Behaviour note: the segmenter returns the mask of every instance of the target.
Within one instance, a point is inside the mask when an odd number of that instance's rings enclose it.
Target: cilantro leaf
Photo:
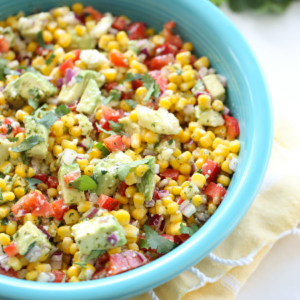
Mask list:
[[[141,249],[148,249],[149,247],[149,246],[146,239],[139,238],[138,244]]]
[[[151,249],[157,249],[157,253],[162,254],[164,254],[175,248],[178,245],[168,240],[161,236],[154,230],[152,230],[149,226],[145,225],[144,224],[144,229],[146,236],[147,243]]]
[[[116,132],[120,132],[122,130],[123,126],[123,124],[121,123],[117,123],[113,121],[110,120],[108,121],[111,129]]]
[[[184,226],[182,222],[181,221],[180,228],[180,232],[183,234],[189,234],[187,235],[191,236],[196,233],[199,229],[199,227],[194,224],[191,226],[190,227]]]
[[[36,39],[38,43],[41,47],[41,48],[46,49],[53,50],[54,48],[52,44],[47,45],[44,41],[43,36],[43,32],[41,31],[39,31],[37,35]]]
[[[129,99],[130,100],[125,99],[125,101],[130,107],[134,109],[137,105],[137,102],[135,100]]]
[[[23,164],[27,164],[27,157],[26,152],[25,152],[21,153],[21,155]]]
[[[4,74],[7,75],[20,75],[20,72],[19,72],[15,70],[13,70],[7,67],[5,67],[4,70]]]
[[[3,198],[1,188],[0,191],[0,201],[3,201]]]
[[[39,102],[31,98],[28,99],[28,104],[35,110],[38,108],[39,104]]]
[[[19,138],[17,137],[12,137],[14,138],[9,138],[7,139],[11,142],[15,142],[19,140]]]
[[[55,110],[48,113],[42,118],[37,121],[39,123],[43,125],[47,128],[50,128],[55,121],[65,115],[69,113],[70,113],[70,109],[64,104],[58,106]]]
[[[50,65],[55,57],[55,54],[52,52],[49,57],[48,57],[46,61],[46,65]]]
[[[116,132],[112,131],[113,130],[108,131],[104,129],[96,122],[97,123],[95,123],[97,128],[102,131],[108,134],[113,135],[118,134]]]
[[[8,220],[6,217],[2,219],[1,220],[0,222],[1,226],[6,225],[8,224]]]
[[[159,84],[158,86],[155,81],[150,75],[146,74],[142,77],[142,79],[143,85],[147,88],[147,92],[145,98],[144,97],[143,101],[149,101],[151,96],[155,97],[155,98],[159,96],[160,94]]]
[[[79,190],[82,191],[84,191],[97,188],[97,184],[96,183],[93,179],[86,175],[82,175],[82,176],[71,182],[70,182],[68,186]]]
[[[36,99],[37,99],[41,98],[40,93],[40,89],[36,87],[29,89],[29,91],[28,91],[30,95],[34,97]]]
[[[127,73],[125,78],[124,81],[133,81],[138,79],[142,79],[143,76],[139,74],[137,74]]]
[[[121,97],[121,93],[120,93],[117,91],[113,89],[111,89],[109,93],[109,96],[106,98],[102,99],[102,104],[104,104],[104,105],[109,103],[109,102],[113,100],[114,101],[119,101]]]
[[[9,60],[7,60],[3,58],[1,58],[0,61],[0,79],[2,82],[5,78],[5,74],[4,71],[6,67],[6,65],[8,61]]]
[[[67,273],[65,273],[65,274],[61,282],[61,283],[65,283],[67,275]]]
[[[42,181],[38,179],[34,178],[25,177],[25,179],[28,184],[28,188],[31,188],[29,189],[33,190],[35,189],[35,185],[42,183]]]
[[[134,168],[140,165],[149,163],[153,158],[151,157],[147,158],[145,158],[141,160],[130,162],[132,163],[122,164],[118,169],[117,174],[120,180],[123,181],[125,180],[125,178],[130,171],[131,168]]]
[[[85,257],[84,261],[86,261],[86,262],[91,259],[95,259],[97,258],[107,252],[104,250],[92,250],[90,254],[86,257]]]
[[[80,261],[78,262],[74,262],[74,264],[75,264],[85,269],[86,269],[86,266],[87,262],[85,261]]]
[[[83,76],[81,75],[77,75],[75,78],[77,83],[79,83],[83,80]]]
[[[5,178],[5,176],[1,171],[0,173],[0,178],[3,179]]]
[[[96,148],[100,150],[102,154],[102,158],[103,158],[107,157],[110,153],[106,146],[101,142],[98,142],[95,146]]]
[[[170,145],[174,142],[174,139],[170,139],[168,142],[169,146]]]
[[[70,113],[71,110],[64,104],[63,104],[59,106],[54,110],[54,111],[56,115],[60,118],[65,115],[69,113]]]
[[[26,151],[30,149],[36,145],[40,144],[40,143],[44,142],[44,138],[40,137],[42,136],[35,135],[33,135],[31,136],[20,143],[20,145],[11,149],[12,151],[17,152],[21,152]]]

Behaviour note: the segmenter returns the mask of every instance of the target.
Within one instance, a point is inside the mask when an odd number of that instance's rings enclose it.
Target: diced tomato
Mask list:
[[[205,180],[208,182],[210,182],[215,181],[220,170],[218,163],[211,160],[207,159],[205,163],[202,167],[202,174],[209,177]]]
[[[120,117],[120,113],[117,111],[108,107],[104,106],[102,106],[102,109],[101,118],[99,123],[102,128],[106,130],[110,130],[109,122],[108,121],[118,122],[118,121]]]
[[[175,56],[178,52],[178,51],[177,47],[171,44],[165,43],[167,44],[160,45],[155,47],[154,50],[155,56],[159,56],[164,55],[171,54]]]
[[[120,203],[120,202],[114,199],[103,194],[98,198],[97,202],[99,206],[105,209],[111,210],[115,210],[118,206]]]
[[[37,45],[37,47],[35,51],[37,55],[41,56],[46,55],[51,51],[49,49],[45,49],[43,48],[39,45]]]
[[[196,59],[195,55],[192,54],[190,58],[190,64],[193,65],[194,65],[195,61],[196,63],[197,57]]]
[[[76,111],[77,109],[77,105],[78,107],[79,100],[77,100],[73,103],[68,105],[68,108],[72,111]]]
[[[139,79],[135,79],[137,80],[133,80],[132,83],[132,88],[135,90],[140,87],[144,85],[143,84],[141,80]]]
[[[72,59],[67,59],[65,62],[60,65],[59,69],[61,72],[64,77],[65,75],[66,71],[69,67],[69,69],[73,69],[74,68],[74,64]]]
[[[6,118],[4,119],[2,124],[12,124],[12,120],[11,122],[8,118]]]
[[[64,178],[65,183],[69,189],[70,188],[72,188],[68,186],[69,184],[70,183],[77,179],[78,177],[79,179],[79,175],[78,172],[72,172],[70,173],[69,173],[65,175],[64,175],[63,179]]]
[[[129,149],[131,145],[131,138],[124,135],[123,137],[122,135],[122,141],[126,149]]]
[[[75,53],[75,57],[74,61],[80,60],[79,59],[81,51],[80,49],[76,49],[78,50],[73,50],[74,55]]]
[[[97,279],[103,278],[106,277],[107,273],[107,268],[105,267],[103,267],[101,268],[93,274],[92,279],[92,280]]]
[[[146,264],[148,261],[141,260],[139,256],[138,256],[136,251],[128,250],[123,252],[125,253],[124,254],[131,270],[135,268],[139,267]]]
[[[54,282],[59,282],[60,284],[65,276],[65,273],[62,271],[55,270],[51,272],[55,275],[55,279]],[[69,280],[68,276],[67,278],[66,276],[65,282],[68,282]]]
[[[128,185],[123,181],[119,184],[118,189],[118,193],[123,196],[125,196],[125,190],[127,189]]]
[[[36,174],[32,177],[39,180],[40,180],[44,183],[45,183],[47,175],[45,174]]]
[[[166,90],[168,83],[168,79],[166,78],[162,75],[160,70],[149,71],[148,73],[156,82],[159,86],[159,87],[162,92]]]
[[[13,257],[19,253],[15,242],[12,242],[11,244],[3,248],[3,250],[9,257]]]
[[[154,110],[158,110],[159,107],[157,107],[159,106],[154,103],[150,101],[148,101],[145,106]]]
[[[110,51],[109,54],[109,59],[115,66],[120,67],[128,67],[128,64],[125,58],[122,53],[115,51]]]
[[[172,44],[178,48],[180,48],[182,44],[182,43],[181,39],[179,35],[174,35],[171,30],[171,29],[175,27],[175,25],[176,25],[174,21],[168,21],[164,26],[164,35],[166,43]]]
[[[117,17],[112,25],[112,27],[120,31],[124,30],[126,26],[126,22],[124,18],[120,17]]]
[[[150,69],[151,65],[152,58],[151,57],[147,57],[144,61],[144,64],[148,67],[146,68]]]
[[[161,234],[159,235],[166,239],[174,243],[178,243],[178,238],[177,240],[176,236],[165,234]]]
[[[125,145],[123,144],[122,137],[119,135],[111,135],[111,136],[107,138],[103,141],[105,145],[108,149],[111,152],[121,150],[119,151],[124,151],[125,149]]]
[[[144,23],[140,22],[133,22],[128,26],[129,38],[130,40],[145,39],[146,37],[146,28]]]
[[[0,51],[1,53],[5,53],[9,51],[10,49],[9,43],[2,37],[0,39]]]
[[[93,7],[89,6],[88,6],[84,8],[83,12],[86,13],[90,14],[95,21],[97,21],[101,20],[103,16],[99,11],[94,9]]]
[[[66,211],[68,211],[69,208],[70,207],[65,204],[63,199],[58,199],[52,203],[52,207],[53,211],[54,212],[53,217],[58,220],[62,220],[64,215]]]
[[[121,98],[119,99],[123,100],[124,99],[132,99],[133,97],[134,92],[130,90],[131,91],[123,92],[122,91]]]
[[[43,204],[32,211],[31,214],[35,216],[46,217],[53,216],[54,214],[54,212],[50,203],[45,200]]]
[[[104,88],[108,91],[106,92],[110,92],[110,90],[114,88],[114,87],[118,85],[118,83],[116,82],[112,82],[110,83],[106,83],[104,86]]]
[[[13,129],[14,138],[18,133],[25,133],[26,132],[25,128],[19,127],[17,127]]]
[[[57,178],[53,176],[47,176],[46,181],[46,185],[47,183],[48,188],[56,188],[59,184],[58,178]]]
[[[190,237],[189,234],[182,234],[177,236],[179,240],[183,243],[184,242]]]
[[[233,140],[238,136],[240,131],[239,128],[239,124],[237,119],[233,117],[226,115],[223,116],[223,117],[225,121],[225,125],[227,130],[227,137],[229,140]]]
[[[166,54],[168,55],[163,55],[154,57],[151,61],[150,69],[153,70],[159,70],[163,67],[173,63],[174,61],[174,56],[171,54]]]
[[[226,193],[226,189],[225,189],[221,186],[212,182],[211,181],[205,190],[204,189],[204,194],[211,197],[212,198],[214,202],[219,203],[222,198],[223,198]]]
[[[98,263],[96,264],[102,264],[107,262],[108,260],[109,262],[109,255],[107,252],[103,254],[96,259],[96,263],[94,264]]]
[[[160,176],[166,178],[170,178],[174,180],[178,180],[177,179],[180,173],[178,170],[172,169],[166,169],[165,171],[160,174]]]
[[[18,278],[17,272],[11,268],[7,271],[3,270],[5,269],[0,268],[0,274],[3,275],[10,277]]]
[[[180,205],[183,201],[184,203],[184,199],[180,197],[177,199],[177,204]]]

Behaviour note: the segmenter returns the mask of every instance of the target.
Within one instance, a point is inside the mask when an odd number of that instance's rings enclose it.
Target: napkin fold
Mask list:
[[[211,253],[192,268],[146,294],[134,298],[134,300],[219,300],[231,300],[235,299],[240,289],[262,260],[277,240],[289,234],[295,234],[300,235],[300,230],[296,227],[300,221],[300,162],[298,158],[300,151],[300,137],[285,119],[280,119],[275,124],[273,148],[268,169],[260,190],[252,205],[241,221],[228,237]]]

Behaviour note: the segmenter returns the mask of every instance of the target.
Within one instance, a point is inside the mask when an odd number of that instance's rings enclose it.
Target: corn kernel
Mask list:
[[[208,68],[210,65],[209,59],[206,57],[204,56],[200,58],[194,63],[195,68],[198,70],[202,67],[204,67]]]

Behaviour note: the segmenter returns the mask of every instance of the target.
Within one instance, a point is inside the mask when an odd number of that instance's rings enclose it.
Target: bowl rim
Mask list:
[[[264,113],[265,119],[259,118],[255,120],[264,130],[260,131],[255,139],[265,143],[254,146],[246,162],[249,167],[251,163],[251,172],[247,171],[241,179],[241,183],[235,193],[230,196],[231,205],[219,208],[213,216],[209,226],[203,226],[200,231],[179,247],[164,255],[163,259],[158,259],[149,264],[131,271],[114,276],[98,280],[69,284],[40,283],[21,280],[0,275],[1,296],[10,299],[20,299],[26,295],[32,299],[58,299],[73,300],[75,295],[76,299],[115,299],[136,296],[148,291],[166,282],[189,268],[202,259],[228,236],[244,215],[255,198],[266,172],[272,148],[273,134],[273,113],[271,99],[267,84],[259,63],[245,39],[229,18],[222,13],[218,8],[208,1],[199,1],[196,6],[194,0],[185,0],[184,4],[194,9],[211,11],[218,20],[221,32],[230,31],[230,35],[235,38],[246,53],[252,67],[252,77],[254,73],[258,83],[257,92],[250,88],[254,96],[259,93],[261,98],[265,100],[261,105],[260,110]],[[245,187],[245,181],[251,182],[251,189]],[[237,199],[237,195],[246,199],[243,203]],[[201,255],[196,249],[201,248]],[[175,3],[183,0],[174,0]],[[218,232],[222,229],[221,234]]]

